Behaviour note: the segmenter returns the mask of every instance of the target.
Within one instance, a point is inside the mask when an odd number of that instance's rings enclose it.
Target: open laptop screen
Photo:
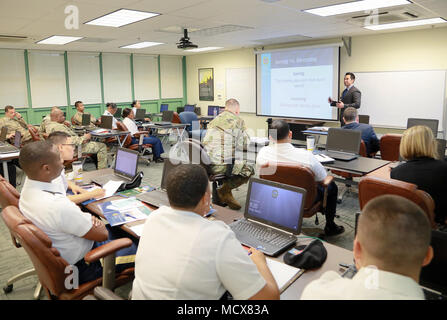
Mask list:
[[[20,148],[21,140],[21,133],[20,131],[16,131],[15,134],[14,141],[14,145],[16,148]]]
[[[168,109],[168,104],[161,104],[160,107],[160,112],[167,111]]]
[[[411,127],[421,125],[429,127],[432,131],[436,139],[438,131],[439,120],[435,119],[428,119],[412,118],[408,118],[407,123],[407,129]]]
[[[135,120],[140,120],[144,119],[146,111],[145,109],[137,109],[136,111]]]
[[[338,128],[329,128],[328,133],[326,145],[326,150],[346,152],[355,154],[359,154],[361,141],[361,131],[357,130],[344,129]]]
[[[89,126],[91,122],[91,115],[89,114],[82,114],[82,125],[85,126]]]
[[[261,222],[294,234],[300,234],[301,228],[304,201],[306,192],[304,189],[262,179],[252,178],[249,183],[249,187],[245,209],[245,218]]]
[[[131,178],[135,176],[137,172],[138,158],[138,152],[131,150],[120,148],[118,148],[116,156],[115,169],[115,173],[121,174]]]
[[[173,160],[173,162],[172,163],[170,159],[165,159],[163,169],[161,182],[161,186],[160,186],[162,190],[166,190],[167,188],[167,178],[168,174],[172,171],[173,168],[183,163],[177,160]]]
[[[213,116],[214,114],[215,109],[216,111],[217,116],[220,112],[220,107],[218,106],[208,106],[208,116]]]
[[[195,108],[195,106],[193,105],[185,105],[184,107],[184,111],[187,112],[194,112]]]

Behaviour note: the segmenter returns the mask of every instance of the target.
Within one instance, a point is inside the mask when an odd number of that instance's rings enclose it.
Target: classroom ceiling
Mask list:
[[[373,31],[362,28],[366,17],[352,18],[368,14],[363,12],[326,17],[322,17],[303,12],[302,10],[328,5],[343,3],[350,0],[163,0],[25,0],[1,0],[0,5],[0,48],[12,48],[75,51],[127,52],[153,54],[186,55],[198,54],[177,49],[176,44],[183,34],[182,28],[189,28],[189,36],[192,42],[200,47],[221,47],[225,50],[262,46],[266,45],[345,36],[368,35],[379,33],[431,28],[432,26],[415,27],[388,31]],[[380,23],[404,20],[438,17],[447,18],[447,0],[413,0],[410,5],[380,9]],[[122,8],[154,12],[162,15],[118,28],[88,25],[84,23]],[[79,36],[86,38],[64,45],[44,45],[35,43],[52,35]],[[75,5],[79,10],[79,29],[69,29],[64,26],[68,15],[64,11],[68,5]],[[123,49],[118,47],[142,41],[162,42],[162,45],[141,49]],[[404,12],[417,16],[417,18],[411,18]],[[2,36],[16,36],[25,38],[11,38]],[[446,27],[447,23],[435,27]]]

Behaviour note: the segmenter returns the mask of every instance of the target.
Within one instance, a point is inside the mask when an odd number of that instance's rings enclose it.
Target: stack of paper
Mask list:
[[[326,133],[329,129],[329,127],[313,126],[315,127],[308,128],[308,130],[317,131],[326,131]]]
[[[111,201],[106,202],[98,204],[98,206],[111,226],[116,226],[135,221],[142,220],[146,219],[148,215],[153,211],[146,206],[140,201],[133,198],[129,198],[127,199],[123,199]]]
[[[301,269],[297,268],[275,260],[268,258],[266,258],[268,266],[276,282],[281,293],[291,284],[303,273]]]
[[[320,163],[333,163],[335,160],[332,158],[323,154],[319,154],[315,155],[315,156]]]

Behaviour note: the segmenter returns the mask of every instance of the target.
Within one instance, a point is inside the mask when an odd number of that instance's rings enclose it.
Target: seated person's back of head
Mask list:
[[[358,110],[352,107],[349,107],[344,110],[343,119],[345,124],[342,128],[347,129],[358,130],[362,133],[361,137],[365,144],[366,148],[366,152],[367,156],[376,153],[380,148],[380,142],[376,135],[372,126],[368,124],[360,123],[359,122]]]
[[[307,286],[303,292],[302,299],[424,299],[423,291],[418,284],[421,268],[430,263],[434,253],[430,246],[431,230],[430,224],[425,214],[420,207],[403,197],[392,195],[385,195],[373,199],[365,206],[359,219],[357,233],[354,243],[354,255],[356,266],[359,271],[352,279],[341,278],[339,274],[333,271],[326,272],[319,280],[314,281]]]
[[[415,184],[422,190],[426,191],[433,199],[435,203],[435,221],[442,225],[447,224],[447,195],[445,185],[447,178],[447,162],[435,159],[437,156],[437,142],[431,129],[425,126],[415,126],[408,129],[403,133],[399,149],[400,154],[407,162],[393,168],[390,174],[391,178]]]
[[[146,221],[135,262],[136,270],[132,296],[133,299],[220,299],[227,290],[237,299],[257,298],[262,299],[278,298],[279,294],[277,286],[266,264],[263,254],[254,249],[250,258],[235,237],[234,233],[223,222],[209,221],[202,216],[210,210],[210,193],[207,173],[200,165],[188,165],[176,166],[167,176],[167,193],[171,207],[161,207],[150,215]]]

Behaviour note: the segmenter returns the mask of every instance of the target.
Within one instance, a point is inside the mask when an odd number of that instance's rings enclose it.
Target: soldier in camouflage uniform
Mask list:
[[[72,138],[73,143],[82,148],[82,153],[90,153],[97,154],[98,162],[98,169],[107,168],[107,148],[105,144],[100,142],[88,142],[92,136],[89,133],[82,136],[78,136],[72,129],[63,124],[65,120],[62,110],[56,108],[50,113],[51,122],[46,125],[45,129],[47,134],[50,134],[55,131],[60,131],[68,133]]]
[[[0,127],[6,126],[8,128],[7,135],[9,136],[14,135],[16,131],[20,131],[21,135],[21,143],[32,142],[32,137],[29,131],[29,126],[20,114],[20,113],[16,112],[14,106],[5,106],[5,116],[0,123]]]
[[[226,101],[224,112],[220,114],[208,124],[208,128],[205,136],[203,142],[211,161],[211,171],[215,174],[222,174],[226,172],[228,165],[232,163],[232,159],[235,159],[232,171],[232,177],[226,179],[221,187],[217,191],[220,202],[228,204],[231,209],[238,210],[242,207],[233,197],[231,190],[247,182],[250,177],[254,174],[254,167],[241,157],[242,151],[247,149],[250,139],[246,131],[245,122],[239,117],[240,107],[238,101],[234,99],[230,99]]]
[[[75,106],[77,110],[76,114],[73,116],[72,120],[75,125],[82,125],[82,115],[85,114],[90,114],[91,120],[90,118],[91,125],[95,125],[97,123],[97,119],[94,116],[87,112],[84,112],[85,107],[81,101],[76,101],[75,104]]]

